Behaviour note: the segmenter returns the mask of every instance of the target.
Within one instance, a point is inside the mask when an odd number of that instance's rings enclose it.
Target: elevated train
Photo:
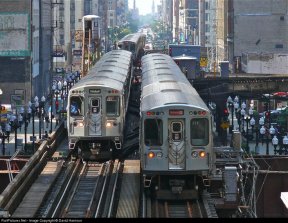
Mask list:
[[[67,125],[69,145],[69,149],[72,150],[73,158],[79,155],[86,160],[104,160],[112,158],[122,149],[123,141],[123,133],[126,113],[128,106],[133,67],[132,53],[124,50],[114,50],[103,55],[93,68],[89,70],[86,76],[84,77],[70,89],[68,94],[67,115]]]
[[[141,33],[133,33],[125,36],[121,39],[119,40],[118,44],[118,48],[121,49],[125,50],[130,51],[133,55],[134,66],[136,67],[141,65],[141,58],[144,54],[144,50],[146,42],[146,35]]]
[[[149,193],[153,193],[157,199],[196,199],[199,195],[199,191],[203,189],[207,184],[212,169],[213,157],[212,115],[205,103],[170,56],[163,54],[154,53],[146,55],[142,57],[142,78],[141,93],[140,116],[140,142],[141,170],[144,190]]]

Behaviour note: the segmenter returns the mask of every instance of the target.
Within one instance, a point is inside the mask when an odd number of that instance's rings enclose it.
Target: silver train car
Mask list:
[[[133,64],[132,57],[132,53],[124,50],[114,50],[103,55],[93,68],[89,70],[88,74],[84,77],[70,89],[68,94],[67,115],[67,129],[68,133],[69,147],[74,157],[80,156],[86,160],[100,160],[113,158],[121,149],[123,144],[123,133],[126,113],[128,106]]]
[[[141,93],[140,116],[140,142],[141,170],[144,189],[149,193],[153,192],[158,199],[194,199],[198,198],[199,190],[204,188],[207,181],[212,170],[213,151],[212,119],[212,115],[205,103],[170,56],[156,53],[146,55],[142,57],[142,78]]]
[[[144,50],[146,42],[146,35],[141,33],[132,33],[134,34],[129,34],[120,39],[118,43],[118,48],[132,52],[133,56],[134,66],[140,66],[141,64],[141,58],[144,54]]]

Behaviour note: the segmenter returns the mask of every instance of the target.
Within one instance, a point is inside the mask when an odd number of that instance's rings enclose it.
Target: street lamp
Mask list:
[[[45,96],[42,96],[41,99],[41,101],[39,105],[38,115],[39,119],[39,139],[42,139],[41,132],[42,134],[41,128],[41,124],[43,120],[44,108],[46,99]]]
[[[272,139],[272,143],[274,147],[274,155],[276,155],[277,151],[278,141],[278,139],[275,134],[274,137]]]
[[[245,115],[244,119],[246,122],[246,143],[247,153],[251,152],[250,151],[249,146],[249,139],[248,128],[251,118],[249,115]]]
[[[246,113],[245,108],[242,107],[240,113],[242,117],[242,124],[241,122],[242,127],[242,131],[240,132],[244,133],[244,117]]]
[[[27,150],[27,128],[29,123],[28,120],[28,111],[25,111],[23,115],[24,125],[24,138],[25,136],[24,140],[25,144],[24,142],[24,150],[26,154]]]
[[[263,146],[264,140],[264,136],[266,132],[266,130],[264,126],[265,125],[262,125],[259,131],[260,131],[262,141],[261,139],[262,143]]]
[[[62,88],[62,84],[61,81],[58,81],[57,85],[56,96],[56,103],[55,101],[56,107],[55,105],[56,109],[56,112],[55,117],[56,121],[56,125],[58,125],[59,114],[57,113],[59,113],[58,109],[59,111],[59,104],[58,97]]]
[[[256,122],[253,116],[252,118],[251,116],[250,125],[252,129],[252,136],[254,131],[254,127],[256,123]]]
[[[283,139],[283,144],[285,151],[285,155],[287,155],[288,142],[288,138],[286,134]]]
[[[50,107],[50,130],[49,132],[51,135],[52,131],[52,121],[53,117],[52,119],[53,115],[53,104],[54,94],[56,90],[56,87],[57,89],[55,82],[52,86],[51,98]]]
[[[67,103],[66,98],[67,100],[67,93],[68,95],[67,91],[68,93],[67,86],[67,81],[65,80],[63,81],[62,94],[62,101],[63,99],[62,107],[62,111],[66,110],[65,109],[65,105],[66,107],[65,103]],[[61,119],[62,117],[62,112],[61,114]]]
[[[265,122],[264,117],[262,117],[259,119],[259,123],[262,127],[263,126]]]
[[[34,99],[34,104],[32,104],[30,100],[29,105],[29,106],[31,110],[32,114],[32,147],[34,153],[35,151],[35,113],[39,105],[38,99],[39,100],[37,96],[36,95]]]
[[[10,118],[10,126],[11,124],[14,130],[15,138],[15,153],[17,150],[17,131],[18,125],[17,112],[17,108],[16,111],[16,115],[12,114]]]
[[[248,113],[251,117],[253,114],[253,108],[251,106],[248,111]]]
[[[233,121],[234,117],[233,118],[234,110],[234,104],[232,99],[230,95],[227,99],[228,107],[230,111],[232,120],[231,128],[229,128],[229,131],[231,134],[234,129],[234,119]]]

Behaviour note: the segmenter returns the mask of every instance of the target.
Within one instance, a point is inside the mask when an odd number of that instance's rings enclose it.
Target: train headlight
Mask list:
[[[74,127],[84,127],[84,122],[82,121],[76,121],[73,123]]]
[[[110,128],[111,127],[113,126],[113,122],[109,121],[106,122],[106,127]]]
[[[206,155],[205,151],[193,151],[191,154],[192,157],[195,158],[205,158],[206,156]]]
[[[111,128],[109,127],[117,126],[117,122],[114,120],[107,120],[106,123],[106,127]]]
[[[204,151],[200,151],[199,154],[200,157],[203,158],[207,155],[206,154]]]
[[[155,157],[155,153],[153,152],[149,152],[148,154],[148,158],[152,159],[153,158]]]

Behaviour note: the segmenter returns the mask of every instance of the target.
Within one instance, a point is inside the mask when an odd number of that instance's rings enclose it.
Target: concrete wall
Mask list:
[[[243,52],[259,52],[279,53],[288,52],[288,4],[288,0],[234,0],[234,56],[241,56]],[[284,48],[277,48],[276,44],[282,44]]]
[[[12,0],[10,1],[0,1],[0,69],[1,73],[0,78],[0,87],[3,92],[3,94],[0,99],[0,103],[10,104],[11,95],[15,94],[15,89],[23,90],[25,95],[28,96],[31,88],[30,82],[31,66],[30,68],[31,36],[31,0],[26,0],[20,1]]]
[[[243,54],[242,58],[242,62],[241,67],[242,65],[242,70],[247,73],[253,73],[272,74],[288,74],[288,54],[274,54],[270,53],[270,54],[266,53],[266,54],[255,54],[250,53],[252,54]]]

